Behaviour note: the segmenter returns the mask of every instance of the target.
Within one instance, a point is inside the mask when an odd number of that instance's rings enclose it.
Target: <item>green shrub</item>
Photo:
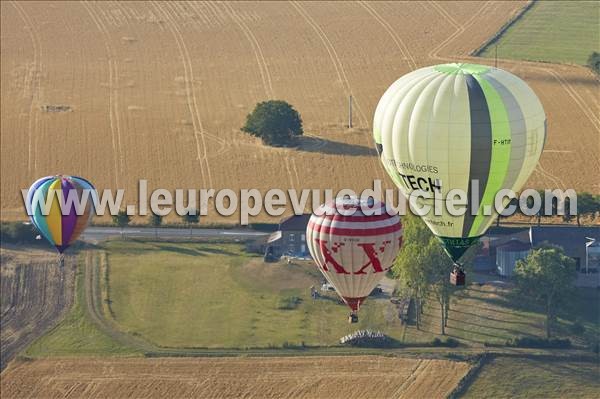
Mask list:
[[[552,338],[550,339],[534,337],[521,337],[506,341],[506,345],[509,346],[527,348],[547,348],[562,349],[566,349],[571,347],[571,341],[567,338],[568,339]]]
[[[280,298],[277,305],[277,309],[284,310],[292,310],[297,308],[302,301],[301,297],[295,296],[286,296]]]
[[[456,347],[460,345],[459,341],[453,338],[449,337],[442,340],[441,339],[436,337],[430,343],[431,346],[436,347]]]
[[[21,222],[2,222],[0,225],[0,238],[2,242],[19,244],[34,243],[36,242],[36,236],[38,233],[34,226],[30,224],[25,224]]]

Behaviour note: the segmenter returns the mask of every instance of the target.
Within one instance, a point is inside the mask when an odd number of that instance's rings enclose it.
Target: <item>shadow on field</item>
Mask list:
[[[516,324],[526,326],[535,327],[539,326],[535,323],[525,322],[510,320],[498,319],[484,315],[480,313],[476,313],[466,312],[459,310],[455,308],[452,308],[451,311],[454,312],[475,317],[479,319],[487,320],[491,322],[497,322],[511,324]],[[479,307],[479,309],[490,309],[488,308],[483,308]],[[520,316],[520,315],[514,313],[514,316]],[[476,306],[470,305],[471,308]],[[492,312],[495,310],[490,310],[488,311]],[[527,316],[522,316],[524,318]]]
[[[196,248],[192,248],[185,246],[168,245],[162,244],[155,247],[158,249],[164,251],[172,252],[184,255],[195,256],[205,256],[211,254],[219,255],[234,256],[239,255],[237,254],[220,248],[204,247],[200,246]]]
[[[299,145],[297,146],[297,150],[308,152],[312,152],[319,153],[336,155],[359,156],[377,156],[376,149],[356,144],[351,144],[315,137],[303,136],[299,138]]]
[[[592,76],[588,77],[582,77],[564,76],[564,75],[560,77],[562,77],[567,83],[572,84],[584,85],[589,86],[595,86],[598,82],[596,78]],[[531,73],[527,75],[527,81],[538,81],[543,82],[560,84],[560,81],[554,76],[547,73]]]
[[[199,248],[199,252],[214,254],[232,256],[239,256],[239,254],[219,248],[212,248],[208,247],[206,248]]]
[[[194,249],[190,248],[176,246],[162,245],[159,248],[160,250],[165,251],[172,252],[184,255],[195,256],[205,256],[206,254],[202,251],[198,249]]]

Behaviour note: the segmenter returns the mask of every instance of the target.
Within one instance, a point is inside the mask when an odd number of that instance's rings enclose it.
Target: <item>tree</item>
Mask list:
[[[196,209],[188,209],[188,211],[186,214],[182,215],[183,222],[190,228],[190,238],[192,235],[193,229],[193,225],[199,223],[199,216]]]
[[[297,136],[303,135],[302,121],[300,115],[291,105],[284,101],[276,100],[269,101],[258,103],[253,111],[247,117],[245,125],[241,130],[254,136],[260,137],[265,144],[275,146],[294,146]]]
[[[429,292],[429,281],[427,273],[429,261],[422,247],[422,242],[428,242],[432,235],[426,226],[419,219],[414,216],[407,215],[403,220],[403,245],[396,259],[392,268],[392,272],[395,278],[399,279],[411,292],[415,305],[415,318],[417,330],[419,329],[423,310],[423,306]]]
[[[155,238],[158,238],[158,228],[162,223],[163,216],[157,214],[153,212],[151,212],[149,223],[155,230]]]
[[[576,276],[575,261],[571,258],[565,255],[562,248],[554,246],[545,246],[531,252],[525,260],[520,260],[516,263],[515,270],[516,279],[518,286],[524,294],[531,297],[535,300],[542,302],[544,306],[546,315],[546,337],[550,339],[551,331],[551,327],[556,315],[557,308],[569,294]]]
[[[577,195],[577,212],[576,217],[577,225],[580,226],[580,216],[590,215],[593,219],[597,213],[600,212],[600,196],[595,196],[587,192],[583,192]]]
[[[599,53],[595,51],[590,54],[590,55],[588,59],[588,64],[592,70],[596,72],[598,74],[600,74],[600,53]]]
[[[118,214],[112,216],[113,223],[121,229],[121,235],[123,238],[124,234],[124,228],[129,224],[131,220],[131,216],[127,214],[128,213],[124,210],[119,210]]]

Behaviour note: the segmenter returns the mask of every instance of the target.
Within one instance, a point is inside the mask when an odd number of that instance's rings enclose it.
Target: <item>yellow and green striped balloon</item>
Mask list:
[[[428,214],[422,218],[435,235],[440,239],[455,262],[487,229],[497,216],[494,207],[495,194],[501,189],[520,190],[536,166],[544,146],[546,131],[546,116],[538,97],[524,81],[512,74],[497,68],[473,64],[453,63],[422,68],[405,75],[391,85],[381,98],[376,109],[373,124],[373,134],[382,163],[392,179],[407,197],[415,190],[438,191],[443,199],[451,189],[460,189],[467,193],[468,208],[479,202],[476,215],[467,210],[463,216],[452,216],[443,206],[441,215]],[[424,200],[433,206],[434,200]],[[479,183],[471,185],[471,180]]]

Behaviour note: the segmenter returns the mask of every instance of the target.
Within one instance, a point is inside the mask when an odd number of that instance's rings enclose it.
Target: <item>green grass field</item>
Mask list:
[[[439,307],[433,298],[427,303],[421,329],[401,325],[396,315],[394,306],[384,299],[369,298],[361,310],[359,324],[349,325],[346,319],[348,311],[332,292],[325,299],[311,300],[308,287],[320,285],[321,275],[310,261],[289,265],[283,262],[264,264],[261,258],[245,254],[241,245],[235,244],[127,242],[115,241],[107,243],[111,308],[116,322],[123,331],[138,334],[162,347],[212,347],[235,348],[281,346],[285,344],[335,345],[341,336],[358,329],[366,328],[383,331],[404,344],[423,344],[440,335]],[[450,311],[447,335],[459,339],[470,346],[481,346],[485,343],[502,345],[509,339],[521,336],[545,336],[544,317],[540,309],[532,305],[528,306],[509,289],[490,285],[473,285],[457,292]],[[574,298],[572,308],[565,311],[556,328],[558,335],[570,337],[576,344],[584,345],[600,333],[598,317],[600,296],[596,290],[586,290]],[[576,336],[569,330],[576,316],[584,326],[585,333]]]
[[[467,398],[588,398],[597,398],[600,391],[600,367],[597,362],[554,359],[546,357],[535,358],[515,357],[499,357],[492,360],[482,368],[478,376],[462,397]]]
[[[466,288],[456,292],[451,307],[446,334],[474,346],[486,344],[504,345],[508,339],[519,337],[543,337],[545,333],[545,318],[541,307],[521,298],[510,288],[488,284],[480,286],[473,284]],[[575,345],[589,346],[600,333],[600,293],[593,289],[580,289],[570,300],[570,306],[563,306],[552,332],[558,336],[570,338]],[[423,340],[425,335],[432,338],[439,333],[441,320],[439,307],[433,298],[426,306],[421,330],[410,328],[406,330],[405,340],[410,341]],[[576,335],[572,331],[572,325],[577,320],[583,325],[584,332]]]
[[[354,326],[347,323],[348,309],[338,301],[333,292],[325,298],[314,301],[310,298],[309,286],[320,286],[320,273],[309,261],[302,264],[263,263],[261,258],[243,254],[241,244],[150,243],[115,241],[107,244],[112,309],[116,323],[126,332],[138,334],[159,346],[172,347],[280,347],[286,344],[329,345],[337,343],[339,338],[348,333],[361,328],[379,329],[397,338],[401,337],[402,329],[398,320],[390,312],[394,310],[388,302],[369,300],[361,310],[361,321]],[[390,315],[386,321],[386,310]]]
[[[497,43],[490,45],[480,56],[492,58],[495,56],[495,45],[498,44],[498,58],[567,63],[573,63],[583,65],[587,64],[588,58],[593,51],[600,51],[600,3],[596,1],[538,1],[523,17],[509,28],[499,39]]]
[[[322,299],[311,300],[308,287],[320,285],[321,275],[311,262],[295,264],[262,262],[262,258],[245,254],[241,244],[142,242],[129,240],[107,242],[104,246],[108,261],[108,279],[101,278],[102,292],[109,293],[110,311],[106,306],[106,297],[103,293],[103,317],[115,317],[109,325],[133,336],[140,336],[158,346],[169,348],[278,348],[303,344],[314,346],[335,345],[342,336],[358,329],[380,330],[406,345],[428,344],[434,337],[440,337],[440,315],[436,302],[432,298],[426,305],[420,330],[413,325],[400,325],[394,308],[386,299],[369,298],[361,310],[359,324],[347,324],[347,309],[332,292]],[[472,285],[456,293],[450,311],[447,335],[460,340],[467,346],[482,347],[484,343],[502,345],[509,339],[521,336],[544,336],[544,316],[535,306],[527,305],[510,290],[490,285]],[[52,355],[124,355],[140,353],[127,347],[129,340],[119,343],[97,328],[86,307],[82,272],[78,271],[75,305],[62,323],[28,348],[26,355],[34,357]],[[596,290],[579,290],[570,308],[563,311],[556,330],[560,336],[568,336],[575,344],[588,346],[599,334],[600,293]],[[572,334],[571,325],[576,318],[584,325],[585,333]]]
[[[73,306],[63,321],[52,330],[32,343],[25,351],[25,355],[33,357],[62,356],[130,356],[140,354],[136,351],[120,344],[98,329],[87,313],[84,305],[83,272],[79,268],[76,278],[76,293]]]

